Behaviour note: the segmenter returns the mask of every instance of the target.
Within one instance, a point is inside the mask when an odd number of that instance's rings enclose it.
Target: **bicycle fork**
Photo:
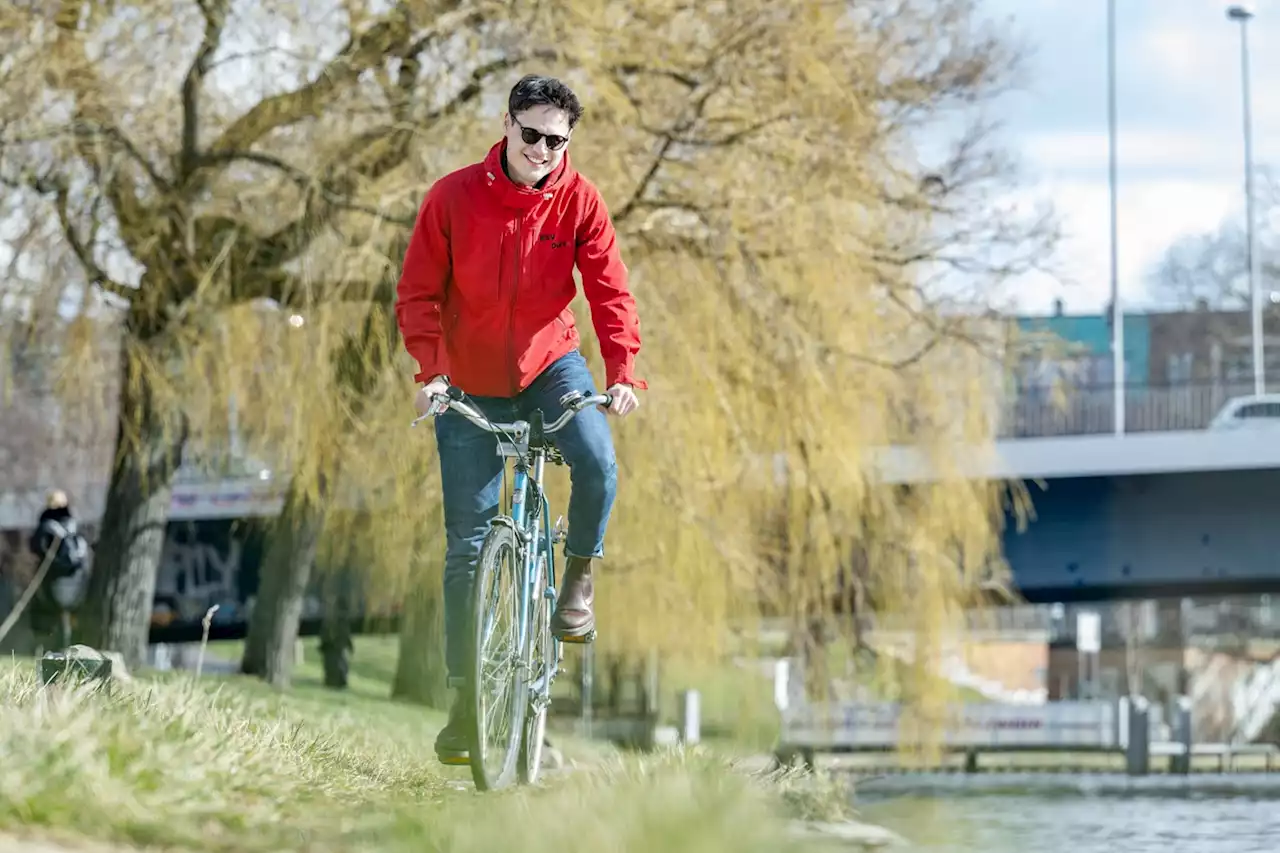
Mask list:
[[[552,549],[564,542],[567,537],[567,524],[563,515],[559,515],[550,535],[550,541]],[[561,674],[565,670],[561,667],[564,657],[564,644],[553,636],[552,640],[556,650],[554,663],[556,674]],[[546,595],[549,608],[554,612],[558,599],[558,594],[549,576],[547,582]]]
[[[552,636],[550,640],[554,650],[545,663],[544,671],[540,675],[532,690],[531,703],[536,714],[550,704],[551,684],[556,676],[565,672],[562,666],[564,654],[564,644]],[[553,553],[547,553],[546,558],[547,573],[543,578],[544,587],[539,593],[530,589],[531,594],[541,594],[550,612],[554,612],[558,597],[551,574],[553,563]],[[567,527],[562,514],[551,529],[547,540],[552,549],[566,538]]]

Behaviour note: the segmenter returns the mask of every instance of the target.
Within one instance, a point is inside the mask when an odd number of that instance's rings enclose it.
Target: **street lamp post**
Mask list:
[[[1240,25],[1245,184],[1248,276],[1251,310],[1252,357],[1255,394],[1265,394],[1265,368],[1263,344],[1263,325],[1260,262],[1257,240],[1252,139],[1252,120],[1248,24],[1255,14],[1248,5],[1231,5],[1226,12],[1228,19]]]
[[[1125,431],[1125,367],[1123,310],[1120,300],[1118,274],[1117,126],[1116,85],[1116,0],[1107,0],[1108,101],[1110,224],[1110,280],[1113,369],[1113,418],[1115,434],[1122,435]]]

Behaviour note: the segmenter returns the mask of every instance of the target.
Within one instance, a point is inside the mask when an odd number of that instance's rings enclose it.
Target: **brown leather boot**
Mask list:
[[[569,556],[566,561],[566,567],[557,606],[551,621],[551,632],[561,640],[577,639],[589,634],[594,628],[594,615],[592,609],[594,596],[593,583],[593,573],[594,559]]]

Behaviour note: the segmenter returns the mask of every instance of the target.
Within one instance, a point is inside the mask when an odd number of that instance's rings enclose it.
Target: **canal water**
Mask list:
[[[1280,776],[1243,774],[1131,779],[1121,775],[983,774],[979,775],[899,776],[867,780],[859,784],[855,803],[863,819],[894,830],[908,841],[907,850],[935,853],[1280,853]]]

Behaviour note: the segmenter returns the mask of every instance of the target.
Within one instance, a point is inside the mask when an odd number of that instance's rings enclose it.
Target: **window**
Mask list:
[[[1192,353],[1184,352],[1179,354],[1168,354],[1167,359],[1167,366],[1166,370],[1168,385],[1190,383],[1192,371]]]
[[[1243,406],[1237,411],[1235,417],[1240,419],[1253,418],[1280,418],[1280,402],[1269,402],[1267,403],[1256,403]]]

